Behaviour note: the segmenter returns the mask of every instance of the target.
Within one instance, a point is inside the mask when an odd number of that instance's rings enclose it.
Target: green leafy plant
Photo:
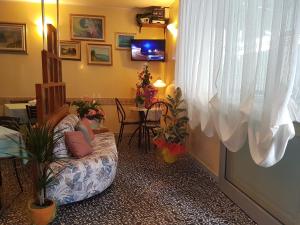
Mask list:
[[[58,160],[62,160],[61,158],[57,158],[53,153],[53,150],[58,143],[62,136],[59,131],[54,131],[47,123],[42,125],[20,127],[20,132],[22,136],[25,143],[25,147],[20,150],[27,152],[27,159],[32,163],[33,169],[33,181],[35,193],[35,204],[40,207],[44,207],[49,203],[46,199],[46,187],[50,185],[55,179],[60,172],[56,173],[50,168],[50,164],[55,162],[59,164]]]
[[[165,115],[166,124],[168,124],[166,126],[158,129],[158,133],[156,137],[154,138],[161,138],[167,142],[168,143],[184,144],[186,136],[188,136],[187,128],[187,124],[189,120],[187,116],[186,115],[186,108],[183,107],[184,100],[182,98],[182,92],[180,88],[179,87],[175,90],[174,94],[174,98],[169,95],[168,94],[167,100],[168,100],[167,104],[170,112],[168,115]]]
[[[85,117],[89,119],[98,119],[99,121],[103,119],[104,119],[105,115],[100,103],[98,101],[94,100],[79,100],[78,101],[74,101],[71,105],[75,106],[78,114],[80,117],[81,118]]]

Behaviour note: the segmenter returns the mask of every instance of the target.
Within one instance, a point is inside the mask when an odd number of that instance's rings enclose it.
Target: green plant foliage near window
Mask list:
[[[168,100],[167,104],[169,109],[169,114],[165,116],[166,126],[158,129],[158,133],[155,139],[160,139],[170,144],[172,143],[181,144],[183,145],[185,143],[185,139],[188,135],[187,128],[187,124],[189,120],[187,116],[186,115],[186,108],[182,105],[184,105],[184,101],[182,98],[182,93],[181,88],[177,87],[174,93],[174,97],[168,95],[167,100]]]

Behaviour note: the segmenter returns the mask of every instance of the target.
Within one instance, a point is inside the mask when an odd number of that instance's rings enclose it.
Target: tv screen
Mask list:
[[[147,40],[135,39],[131,41],[131,56],[132,60],[137,61],[165,61],[165,40]]]

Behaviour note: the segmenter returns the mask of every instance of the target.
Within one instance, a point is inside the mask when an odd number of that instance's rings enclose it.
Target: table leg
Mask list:
[[[144,124],[145,115],[144,111],[139,111],[139,115],[140,121],[139,128],[140,126],[139,132],[138,147],[141,148],[142,141],[143,135],[143,122]]]
[[[139,132],[138,145],[139,149],[141,146],[142,132],[142,128],[140,125],[139,129],[140,127]]]
[[[137,131],[140,130],[140,126],[136,128],[132,134],[128,143],[128,145],[131,145],[131,142]]]
[[[13,164],[16,176],[17,180],[18,183],[20,188],[21,192],[23,192],[23,188],[21,183],[19,175],[17,170],[16,159],[13,159]]]
[[[1,213],[3,208],[2,205],[2,177],[1,168],[1,164],[0,166],[0,211]]]

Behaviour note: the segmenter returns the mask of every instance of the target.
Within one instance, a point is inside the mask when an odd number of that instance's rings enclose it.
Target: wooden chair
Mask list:
[[[28,118],[30,125],[34,125],[37,121],[37,107],[35,106],[26,105],[26,110]]]
[[[0,116],[0,126],[2,126],[13,130],[17,130],[17,131],[19,130],[20,120],[19,118],[6,116]]]
[[[150,130],[152,134],[154,137],[156,134],[155,129],[160,128],[162,124],[166,125],[166,117],[168,113],[168,104],[162,101],[158,101],[150,105],[145,114],[145,117],[142,126],[142,138],[145,145],[145,150],[147,153],[150,149],[151,140]]]
[[[117,147],[122,140],[122,139],[124,128],[127,125],[139,125],[140,123],[140,121],[129,121],[127,120],[125,111],[123,107],[118,98],[115,98],[115,103],[116,103],[118,119],[120,124],[120,129],[117,143]]]

